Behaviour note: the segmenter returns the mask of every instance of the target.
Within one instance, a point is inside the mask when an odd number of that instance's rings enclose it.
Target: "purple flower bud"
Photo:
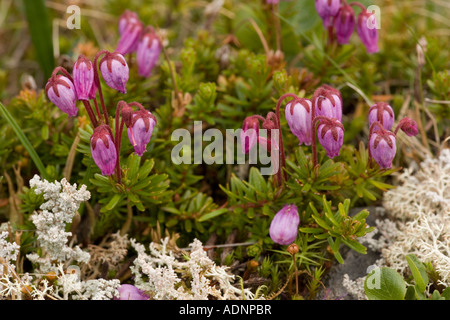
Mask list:
[[[355,24],[355,16],[354,11],[350,5],[344,4],[340,9],[334,21],[334,26],[336,30],[337,40],[339,44],[347,44],[354,30]]]
[[[150,111],[144,110],[140,110],[134,112],[132,116],[131,125],[127,130],[128,135],[130,142],[133,146],[136,153],[141,157],[146,150],[146,147],[149,142],[150,141],[154,126],[156,125],[156,118],[152,115]]]
[[[266,0],[266,3],[269,4],[277,4],[281,1],[279,0]]]
[[[359,14],[356,27],[358,35],[361,40],[365,46],[369,54],[378,52],[378,34],[376,17],[374,13],[367,11],[363,11]]]
[[[269,230],[269,234],[272,240],[276,243],[283,245],[288,245],[294,242],[297,237],[298,231],[298,227],[300,220],[297,207],[293,204],[286,204],[274,217],[270,225]]]
[[[392,162],[395,156],[396,152],[396,138],[394,133],[390,131],[379,128],[379,130],[372,132],[369,142],[369,146],[371,155],[374,160],[379,164],[381,168],[392,168]]]
[[[394,112],[391,106],[388,104],[384,102],[380,102],[371,106],[369,110],[368,121],[369,119],[369,128],[374,122],[378,122],[387,130],[391,130],[394,123]]]
[[[69,115],[69,117],[73,117],[77,115],[78,109],[76,105],[77,97],[74,85],[70,79],[64,76],[60,75],[55,75],[50,78],[45,87],[45,90],[48,97],[59,109]]]
[[[149,298],[145,293],[145,292],[132,285],[128,284],[123,284],[118,288],[119,294],[119,298],[114,298],[114,300],[149,300]]]
[[[160,55],[162,49],[162,45],[160,40],[151,27],[150,27],[148,31],[144,33],[138,43],[137,48],[137,52],[136,57],[138,65],[138,71],[140,76],[149,77]]]
[[[333,25],[333,19],[337,14],[339,10],[340,6],[340,0],[315,0],[315,6],[318,13],[322,20],[325,27],[328,27]]]
[[[95,128],[92,136],[91,137],[91,153],[94,160],[96,164],[100,169],[103,175],[108,176],[113,174],[117,160],[117,151],[113,140],[112,135],[111,129],[107,125],[103,124]]]
[[[251,117],[247,117],[244,121],[243,127],[240,133],[240,136],[242,152],[245,154],[249,153],[249,152],[256,144],[258,140],[259,130],[259,121],[255,118]]]
[[[129,76],[129,68],[124,57],[119,53],[116,52],[112,53],[107,52],[100,62],[100,70],[105,81],[108,86],[112,88],[117,90],[122,93],[126,93],[126,84],[128,80]]]
[[[320,123],[318,129],[318,138],[319,142],[324,148],[329,158],[333,158],[339,155],[340,149],[342,147],[344,134],[344,128],[341,122],[334,118],[324,118],[320,119]]]
[[[138,42],[143,30],[143,24],[138,20],[130,19],[125,25],[122,30],[120,38],[117,47],[115,51],[123,55],[130,53],[135,52],[137,48]]]
[[[293,101],[288,103],[285,108],[285,115],[286,119],[291,131],[299,140],[299,145],[302,145],[303,143],[308,146],[312,144],[311,129],[311,118],[312,102],[308,99],[296,99]]]
[[[315,116],[323,116],[329,118],[334,118],[342,122],[342,99],[339,90],[326,85],[324,85],[315,90],[313,97],[313,101],[315,110]]]
[[[398,125],[400,129],[404,132],[409,136],[415,136],[418,134],[418,130],[417,123],[413,120],[407,117],[405,117],[400,121]]]
[[[92,62],[84,56],[80,55],[78,59],[75,63],[73,69],[73,78],[77,96],[79,100],[89,100],[92,87],[94,83],[94,71]]]

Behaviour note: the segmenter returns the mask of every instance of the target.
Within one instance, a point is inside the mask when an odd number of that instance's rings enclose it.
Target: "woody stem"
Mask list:
[[[108,51],[106,50],[100,50],[96,55],[94,59],[94,80],[98,89],[100,98],[101,105],[105,120],[105,122],[109,127],[109,122],[108,113],[105,105],[101,86],[98,71],[98,67],[97,63],[99,58],[102,54],[108,53]]]

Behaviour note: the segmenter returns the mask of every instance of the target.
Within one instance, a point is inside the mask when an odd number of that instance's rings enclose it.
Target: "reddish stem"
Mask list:
[[[102,110],[104,115],[105,121],[106,124],[109,125],[109,119],[107,110],[105,105],[101,86],[98,71],[98,67],[97,63],[99,58],[102,54],[109,53],[107,50],[100,50],[96,55],[94,59],[94,80],[97,86],[99,93],[101,104]]]
[[[115,169],[118,183],[120,184],[121,182],[121,176],[120,157],[121,141],[124,124],[124,122],[120,115],[121,115],[121,111],[125,103],[126,106],[126,101],[119,101],[119,102],[116,109],[115,122],[115,137],[114,141],[116,148],[117,160]],[[121,118],[120,125],[119,124],[119,118]]]
[[[89,102],[90,101],[84,100],[82,100],[83,103],[87,112],[92,123],[94,128],[96,128],[98,125],[98,121]]]
[[[276,112],[277,126],[279,130],[278,145],[279,143],[280,152],[280,156],[281,160],[280,163],[283,168],[285,168],[285,157],[283,139],[281,129],[280,112],[281,104],[283,100],[289,97],[291,97],[298,100],[298,96],[294,94],[290,93],[286,93],[280,97],[277,103]],[[281,171],[281,167],[280,166],[279,171]]]

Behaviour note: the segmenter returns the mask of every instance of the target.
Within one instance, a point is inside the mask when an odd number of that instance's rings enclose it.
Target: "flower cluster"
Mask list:
[[[73,66],[73,72],[71,76],[63,67],[56,67],[46,85],[45,91],[50,100],[62,111],[73,117],[78,114],[77,101],[82,101],[92,123],[94,130],[90,141],[92,157],[101,171],[102,175],[109,176],[116,173],[118,182],[121,181],[120,157],[121,137],[125,124],[129,139],[137,155],[142,156],[151,138],[156,121],[155,116],[140,104],[136,102],[127,103],[120,100],[116,107],[115,126],[110,126],[108,112],[103,97],[99,74],[100,72],[107,86],[122,93],[126,93],[126,85],[129,78],[129,68],[123,54],[129,53],[136,49],[140,63],[139,72],[148,75],[160,53],[153,50],[156,44],[160,49],[160,42],[153,31],[143,33],[136,15],[128,11],[119,20],[119,29],[121,37],[117,51],[111,52],[104,50],[99,51],[92,62],[81,54]],[[97,92],[101,103],[101,112],[97,101]],[[92,100],[95,106],[95,111],[91,104]],[[133,106],[139,110],[134,111]]]
[[[382,169],[391,168],[393,160],[396,154],[396,135],[399,129],[406,133],[409,136],[414,136],[418,134],[417,122],[407,117],[403,118],[398,124],[395,130],[391,132],[394,122],[394,112],[391,106],[384,102],[380,102],[371,106],[369,110],[369,152],[370,158],[375,160]]]
[[[162,51],[162,44],[160,39],[154,30],[151,26],[144,27],[137,14],[128,10],[126,10],[121,16],[119,20],[119,28],[120,38],[115,52],[121,53],[122,55],[136,53],[136,58],[138,66],[138,72],[140,76],[149,77]]]
[[[328,28],[331,36],[335,29],[338,43],[341,44],[347,44],[354,31],[356,24],[356,30],[359,37],[367,49],[368,53],[374,53],[378,52],[378,39],[377,22],[375,14],[373,12],[369,12],[363,5],[357,2],[353,2],[349,4],[344,0],[315,0],[316,10],[323,21],[324,27]],[[357,6],[361,8],[361,12],[356,19],[352,6]]]

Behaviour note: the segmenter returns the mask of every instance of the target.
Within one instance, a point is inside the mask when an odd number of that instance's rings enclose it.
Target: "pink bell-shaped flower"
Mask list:
[[[156,124],[156,119],[150,111],[144,110],[138,110],[133,113],[130,127],[127,128],[127,131],[130,142],[133,146],[136,153],[141,157],[146,150],[146,147],[150,140],[153,132],[154,127]]]
[[[369,141],[369,145],[371,156],[375,161],[375,162],[379,164],[381,168],[392,168],[392,162],[396,154],[396,137],[394,133],[388,130],[380,128],[377,131],[373,130]]]
[[[102,175],[106,176],[113,175],[117,160],[117,152],[116,147],[113,140],[111,130],[108,125],[102,124],[94,129],[93,136],[92,134],[90,142],[91,148],[91,153],[94,161],[101,171]]]
[[[342,99],[339,90],[326,85],[323,85],[317,89],[314,93],[313,98],[313,102],[315,110],[315,116],[323,116],[329,118],[334,118],[342,122]]]
[[[73,74],[72,74],[78,100],[89,100],[91,91],[94,84],[94,74],[93,63],[83,55],[80,55],[78,59],[75,63],[73,69]]]
[[[247,117],[244,121],[243,127],[240,133],[240,136],[242,152],[245,154],[249,153],[250,150],[257,144],[259,132],[259,122],[256,118],[249,116],[251,117]]]
[[[321,118],[317,132],[318,136],[319,143],[323,146],[329,158],[333,158],[339,155],[340,149],[342,147],[344,134],[344,128],[341,122],[334,118]]]
[[[102,74],[104,80],[108,86],[122,93],[126,93],[126,84],[129,78],[129,68],[125,59],[120,53],[115,52],[113,53],[107,52],[104,57],[100,61],[100,70]]]
[[[339,44],[347,44],[354,30],[355,26],[355,14],[353,9],[349,4],[344,4],[340,9],[334,21],[334,25],[336,32],[337,40]]]
[[[369,54],[379,52],[378,45],[378,34],[376,16],[375,14],[364,9],[358,16],[356,27],[358,36],[362,42],[365,46]]]
[[[136,51],[138,42],[143,30],[143,25],[141,21],[135,15],[128,13],[128,20],[126,16],[125,18],[119,20],[119,31],[121,35],[117,47],[115,51],[123,55],[134,52]]]
[[[311,123],[312,102],[308,99],[296,99],[286,104],[285,110],[285,115],[286,119],[291,131],[299,140],[299,145],[302,145],[303,143],[308,146],[312,144],[311,129]]]
[[[368,118],[369,122],[369,128],[374,122],[378,122],[387,130],[391,130],[394,123],[394,112],[391,106],[388,104],[384,102],[378,102],[370,107],[369,112]]]
[[[315,0],[315,6],[318,13],[322,20],[325,27],[328,27],[333,25],[333,19],[337,14],[341,5],[340,0]]]
[[[137,52],[136,57],[138,65],[138,71],[140,76],[149,77],[161,53],[162,48],[162,44],[159,38],[156,34],[151,27],[147,27],[145,32],[142,36],[137,45]]]
[[[406,117],[401,120],[400,121],[396,130],[396,132],[400,129],[404,132],[409,136],[416,136],[418,133],[418,127],[416,122],[410,118]]]
[[[283,245],[288,245],[292,243],[296,240],[298,232],[298,226],[300,222],[300,218],[298,212],[298,208],[293,204],[286,204],[274,217],[270,225],[269,230],[269,234],[272,240],[276,243]]]
[[[60,110],[69,115],[69,117],[73,117],[77,115],[78,111],[76,104],[77,100],[77,96],[74,84],[70,79],[62,75],[53,75],[47,83],[45,87],[45,91],[48,97]]]
[[[121,284],[118,290],[119,292],[119,296],[118,298],[114,298],[114,300],[149,300],[149,298],[145,293],[145,292],[130,284]]]

